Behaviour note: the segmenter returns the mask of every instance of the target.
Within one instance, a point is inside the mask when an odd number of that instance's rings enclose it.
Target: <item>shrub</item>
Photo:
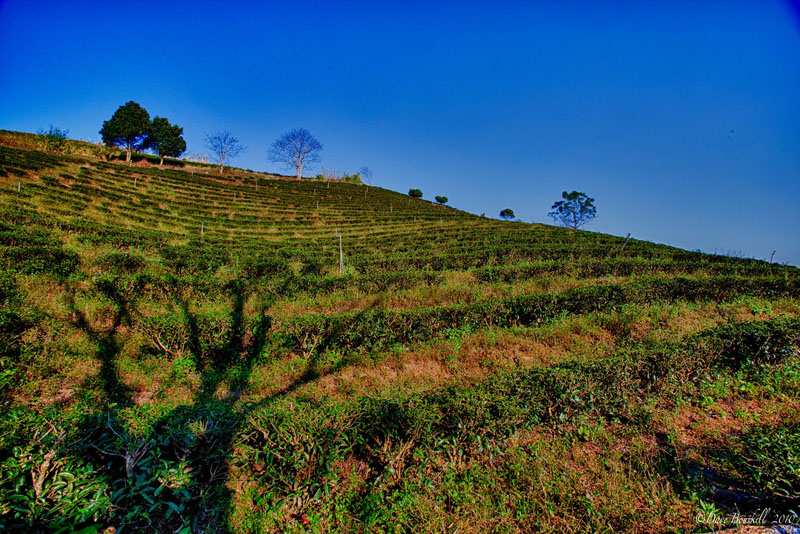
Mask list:
[[[448,201],[448,197],[444,196],[436,196],[435,199],[437,203],[442,204],[446,204]]]
[[[116,252],[103,256],[97,260],[97,265],[103,269],[114,273],[123,274],[129,274],[137,272],[144,266],[144,260],[140,257],[126,253]]]
[[[263,278],[272,278],[276,276],[289,273],[291,269],[286,259],[273,256],[264,256],[258,254],[246,257],[242,260],[241,265],[242,272],[246,277],[258,279]]]
[[[68,130],[63,130],[50,124],[49,130],[39,130],[38,132],[42,137],[42,144],[44,149],[49,151],[62,152],[68,151],[67,138]]]
[[[350,183],[357,184],[361,185],[363,183],[361,179],[361,177],[359,173],[355,173],[351,175],[344,173],[341,180],[342,181],[346,183]]]
[[[409,190],[408,195],[414,198],[420,198],[424,195],[420,189],[415,189],[413,188]]]

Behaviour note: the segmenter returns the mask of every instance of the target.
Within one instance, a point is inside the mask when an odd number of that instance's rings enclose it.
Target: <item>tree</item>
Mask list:
[[[509,220],[514,219],[515,215],[512,209],[508,208],[501,210],[499,216],[504,219]]]
[[[448,201],[448,197],[444,196],[436,196],[435,199],[437,203],[442,204],[446,204]]]
[[[154,150],[160,157],[160,165],[163,165],[164,157],[178,158],[186,149],[186,143],[182,136],[184,129],[176,125],[170,125],[169,121],[165,118],[156,116],[152,121],[147,143],[148,147]]]
[[[413,188],[409,190],[408,195],[414,198],[420,198],[424,195],[420,189],[415,189]]]
[[[131,150],[140,150],[146,146],[150,125],[149,113],[136,102],[130,101],[117,109],[110,120],[104,121],[100,134],[104,143],[108,146],[114,146],[125,147],[127,154],[127,162],[131,165]]]
[[[370,186],[371,186],[372,175],[373,176],[372,172],[367,166],[363,166],[359,171],[358,173],[365,182]]]
[[[229,160],[237,156],[247,148],[240,144],[238,138],[234,137],[229,131],[219,131],[211,134],[206,134],[205,146],[216,155],[216,161],[220,166],[220,173],[224,172],[224,166]]]
[[[554,221],[568,228],[577,229],[594,219],[596,216],[596,208],[593,203],[595,199],[588,197],[585,193],[574,191],[568,194],[565,190],[562,194],[562,200],[554,203],[548,216],[552,217]]]
[[[312,164],[320,162],[320,155],[323,145],[304,128],[295,128],[284,134],[275,141],[268,150],[268,159],[275,163],[279,163],[288,168],[294,168],[297,173],[297,178],[301,180],[304,166],[310,169]]]

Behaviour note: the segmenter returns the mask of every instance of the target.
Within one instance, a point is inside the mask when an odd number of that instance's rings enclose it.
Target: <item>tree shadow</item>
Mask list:
[[[725,514],[758,517],[768,525],[778,517],[788,517],[800,507],[800,478],[791,466],[798,457],[800,438],[800,423],[757,426],[743,433],[731,431],[712,443],[704,446],[689,458],[677,450],[664,434],[658,434],[657,438],[662,452],[657,462],[660,471],[664,473],[681,492],[698,495],[705,501],[713,504]]]
[[[73,326],[85,332],[97,348],[95,354],[101,365],[98,375],[104,391],[107,403],[122,406],[130,404],[132,397],[132,392],[119,378],[115,361],[120,349],[117,339],[117,331],[124,322],[130,322],[129,303],[123,293],[119,291],[117,287],[110,283],[102,283],[98,285],[98,290],[111,301],[114,311],[111,327],[104,330],[92,327],[87,320],[86,314],[75,305],[75,288],[68,284],[66,296],[67,300],[67,306],[73,318],[72,322]]]
[[[244,315],[244,305],[251,292],[244,283],[236,281],[226,285],[225,294],[230,303],[230,311],[224,317],[224,334],[215,336],[207,318],[193,313],[189,302],[180,299],[178,307],[188,339],[186,346],[200,383],[188,404],[174,408],[143,429],[130,424],[132,414],[138,413],[130,388],[121,380],[117,361],[121,346],[118,334],[121,325],[131,323],[135,306],[113,282],[98,284],[97,288],[111,303],[114,311],[109,329],[91,327],[85,314],[76,306],[74,288],[69,289],[67,298],[74,326],[86,332],[96,347],[96,356],[101,365],[99,375],[106,402],[83,418],[78,426],[76,438],[64,451],[91,465],[106,481],[110,504],[103,517],[130,532],[225,532],[233,497],[229,467],[234,450],[235,441],[250,413],[288,395],[323,375],[339,369],[347,363],[324,368],[316,351],[309,351],[305,372],[284,388],[257,402],[241,402],[256,361],[270,342],[271,318],[263,311],[251,320]],[[85,527],[90,523],[80,523],[69,528]]]

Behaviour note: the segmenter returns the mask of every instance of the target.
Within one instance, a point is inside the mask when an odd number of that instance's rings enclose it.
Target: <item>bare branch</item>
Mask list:
[[[320,155],[323,145],[304,128],[296,128],[284,134],[275,141],[268,150],[268,157],[269,161],[282,164],[287,168],[295,169],[298,179],[302,178],[302,168],[310,169],[313,164],[321,161]]]
[[[220,166],[220,172],[224,172],[224,167],[227,161],[236,157],[241,153],[248,148],[240,144],[239,140],[227,131],[219,131],[211,134],[206,134],[205,146],[216,156],[215,160]]]

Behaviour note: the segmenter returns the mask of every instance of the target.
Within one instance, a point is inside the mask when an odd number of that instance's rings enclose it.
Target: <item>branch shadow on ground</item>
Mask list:
[[[75,326],[85,330],[97,347],[97,357],[101,364],[99,375],[107,403],[85,417],[79,426],[79,437],[66,453],[77,454],[108,479],[108,495],[114,495],[107,515],[114,526],[137,532],[225,532],[231,501],[229,462],[233,453],[234,441],[249,413],[287,395],[324,374],[320,369],[317,353],[309,354],[305,372],[286,387],[254,404],[241,402],[255,363],[270,342],[271,318],[263,312],[254,319],[246,319],[243,306],[249,295],[243,284],[229,283],[226,296],[230,299],[230,312],[226,315],[227,328],[222,338],[210,344],[201,319],[191,311],[190,303],[183,300],[178,302],[188,336],[188,351],[201,381],[190,403],[175,408],[155,420],[146,430],[136,430],[130,426],[131,411],[136,412],[130,389],[120,378],[117,362],[121,344],[116,336],[120,325],[130,321],[132,305],[113,285],[100,290],[111,301],[115,311],[111,328],[102,332],[91,328],[85,315],[76,309],[73,296],[70,301]]]

